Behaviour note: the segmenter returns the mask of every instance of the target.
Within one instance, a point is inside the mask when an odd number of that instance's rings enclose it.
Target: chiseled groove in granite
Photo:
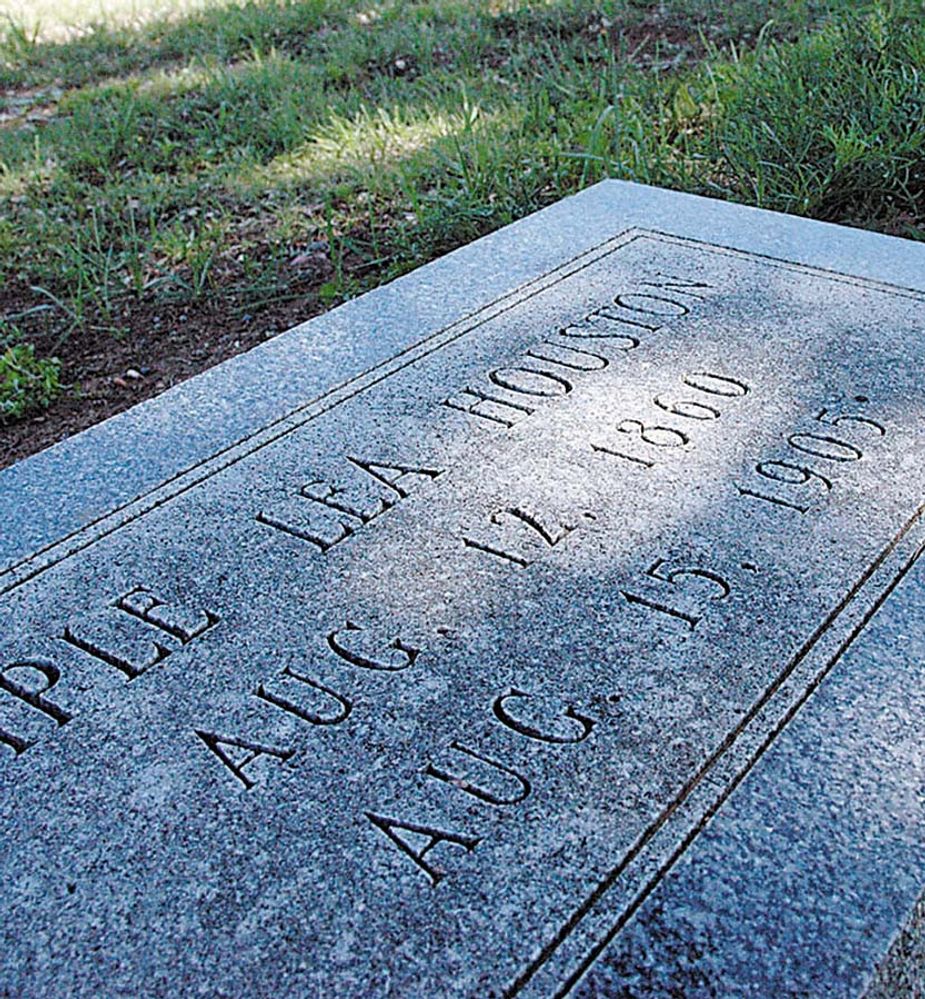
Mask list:
[[[218,472],[232,466],[340,404],[350,399],[431,353],[442,348],[605,257],[642,238],[651,238],[641,229],[628,229],[510,291],[482,308],[438,330],[387,359],[294,409],[260,429],[169,478],[150,491],[111,511],[72,533],[17,561],[0,572],[0,597],[48,569],[200,484]],[[43,555],[49,556],[37,565],[31,564]]]
[[[925,541],[921,541],[898,571],[826,663],[767,736],[745,765],[729,781],[695,827],[691,830],[620,916],[610,931],[599,941],[577,969],[554,995],[553,999],[564,999],[591,968],[594,962],[641,907],[702,831],[751,772],[778,737],[815,693],[827,676],[849,649],[896,588],[914,567],[925,549]],[[907,922],[911,924],[920,922],[919,911],[925,903],[921,899]],[[905,926],[894,941],[895,945]],[[888,962],[886,957],[880,968]],[[866,991],[862,999],[868,999]]]
[[[698,786],[756,720],[802,663],[911,532],[920,525],[925,509],[924,502],[899,530],[886,547],[815,630],[796,654],[704,764],[679,791],[677,795],[573,914],[553,938],[505,991],[505,999],[513,999],[520,994],[630,866],[646,849]],[[916,540],[911,553],[893,574],[821,669],[793,700],[780,720],[774,724],[744,766],[723,784],[723,788],[712,804],[618,917],[609,930],[592,948],[555,994],[555,999],[566,996],[694,841],[701,831],[756,764],[811,696],[925,550],[925,540]]]
[[[882,293],[925,302],[925,292],[919,289],[857,276],[819,266],[813,266],[760,252],[743,250],[718,243],[687,237],[681,237],[660,230],[637,227],[633,230],[648,238],[655,239],[675,244],[686,245],[721,255],[758,260],[784,270],[788,270],[804,274],[815,274],[840,283],[867,287]]]

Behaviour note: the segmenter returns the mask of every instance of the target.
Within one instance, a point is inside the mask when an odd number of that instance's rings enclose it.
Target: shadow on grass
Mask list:
[[[162,17],[132,26],[89,22],[67,41],[41,40],[14,19],[0,31],[0,86],[37,86],[57,82],[71,88],[107,78],[200,59],[228,62],[260,52],[279,51],[300,58],[324,58],[336,34],[351,34],[360,46],[360,37],[393,34],[414,49],[418,33],[432,30],[437,36],[462,29],[473,35],[483,34],[486,26],[499,40],[513,39],[521,46],[552,39],[558,42],[606,26],[644,26],[656,38],[662,30],[695,35],[702,31],[716,40],[748,40],[769,21],[782,33],[804,29],[828,11],[850,8],[849,0],[732,0],[672,0],[657,7],[628,0],[591,4],[583,0],[516,0],[500,4],[487,1],[438,0],[430,3],[408,0],[372,7],[361,0],[299,0],[236,2],[231,0],[176,17]]]

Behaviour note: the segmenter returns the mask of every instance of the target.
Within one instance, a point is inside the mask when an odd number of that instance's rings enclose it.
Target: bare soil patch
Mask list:
[[[195,309],[183,305],[143,304],[132,311],[128,319],[128,332],[118,338],[104,331],[85,331],[67,338],[55,353],[62,360],[62,380],[72,388],[41,414],[0,428],[0,467],[5,467],[127,409],[323,311],[322,305],[315,291],[307,291],[305,295],[249,315],[218,299]]]

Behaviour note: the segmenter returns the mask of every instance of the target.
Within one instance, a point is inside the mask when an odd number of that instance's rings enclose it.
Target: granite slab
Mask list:
[[[608,994],[673,982],[679,947],[706,954],[691,974],[714,989],[859,988],[870,979],[922,890],[916,712],[925,690],[911,632],[921,604],[916,561],[922,548],[925,247],[900,240],[609,181],[486,238],[0,474],[0,558],[0,990],[12,995],[433,996]],[[774,978],[775,956],[803,947],[805,970]],[[800,897],[798,910],[782,913],[771,872]],[[842,817],[835,806],[855,787],[866,805]],[[841,964],[809,960],[821,945],[845,951]],[[878,877],[898,887],[870,902]],[[793,849],[793,869],[777,870],[781,849]],[[742,939],[764,940],[755,963]]]

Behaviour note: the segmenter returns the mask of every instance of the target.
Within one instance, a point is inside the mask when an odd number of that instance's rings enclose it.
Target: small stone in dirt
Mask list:
[[[303,251],[295,255],[290,261],[290,266],[295,267],[301,267],[318,262],[319,256],[326,256],[329,250],[329,243],[325,240],[316,240],[308,244]]]
[[[143,378],[143,376],[141,372],[134,368],[129,368],[125,373],[126,377],[132,380],[139,380]]]
[[[122,388],[128,388],[128,383],[122,378],[117,376],[113,377],[112,381],[115,386]]]

